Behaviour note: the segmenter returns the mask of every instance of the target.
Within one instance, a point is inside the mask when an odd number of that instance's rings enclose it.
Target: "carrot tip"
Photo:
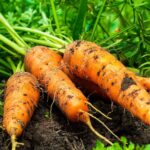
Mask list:
[[[88,119],[84,120],[84,122],[91,130],[95,135],[101,139],[102,139],[106,142],[111,145],[113,145],[113,143],[108,139],[102,135],[97,131],[95,130],[91,123],[90,118],[86,118]],[[89,113],[82,110],[80,110],[80,112],[85,113],[92,117],[94,116]]]
[[[16,150],[17,147],[19,147],[19,145],[24,145],[24,143],[17,142],[16,140],[16,136],[14,135],[12,135],[11,138],[12,146],[12,150]]]
[[[108,139],[95,130],[92,125],[90,121],[90,120],[86,123],[93,133],[96,135],[101,139],[102,139],[106,142],[111,145],[113,145],[113,143]]]
[[[117,137],[115,138],[119,141],[121,141],[119,137],[108,127],[105,123],[93,115],[89,113],[88,113],[90,117],[91,117],[96,120],[106,128],[114,137]]]

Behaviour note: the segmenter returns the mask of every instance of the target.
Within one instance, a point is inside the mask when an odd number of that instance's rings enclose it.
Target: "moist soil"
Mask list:
[[[31,120],[21,137],[18,138],[18,141],[24,143],[24,146],[20,146],[17,150],[92,150],[92,148],[95,144],[98,138],[93,134],[87,126],[81,123],[73,123],[66,119],[66,118],[62,113],[56,106],[52,104],[50,98],[49,100],[45,94],[41,99],[39,104]],[[139,120],[135,118],[128,112],[122,108],[116,105],[109,101],[103,100],[99,97],[95,96],[90,96],[89,98],[92,104],[102,111],[110,116],[113,120],[109,120],[103,117],[99,114],[92,110],[90,112],[95,116],[100,119],[116,134],[120,137],[125,136],[130,140],[135,143],[142,144],[146,144],[150,143],[150,126],[147,126]],[[11,148],[10,138],[4,131],[0,130],[0,150],[10,150]],[[91,119],[93,125],[96,130],[113,142],[117,140],[99,123]],[[0,121],[2,121],[2,118],[0,118]]]

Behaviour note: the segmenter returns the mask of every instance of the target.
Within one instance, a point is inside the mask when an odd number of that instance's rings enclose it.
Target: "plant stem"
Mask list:
[[[99,20],[103,10],[105,6],[106,0],[104,0],[102,6],[101,6],[97,16],[96,20],[94,24],[93,30],[90,38],[92,40],[97,26]]]
[[[6,58],[11,67],[12,71],[14,72],[12,73],[15,73],[16,67],[14,63],[10,57],[8,57]]]
[[[112,43],[112,44],[105,47],[103,48],[108,49],[115,46],[123,40],[121,39],[117,40],[115,41],[117,42]]]
[[[54,3],[54,0],[50,0],[50,5],[51,3],[52,10],[54,17],[55,22],[57,29],[58,33],[61,34],[61,33],[60,29],[57,15]]]
[[[11,75],[11,74],[3,70],[0,70],[0,73],[8,77]]]
[[[26,52],[25,49],[19,46],[15,43],[10,40],[1,34],[0,35],[0,40],[4,42],[6,44],[11,47],[17,52],[22,55],[25,55]]]
[[[100,45],[107,42],[108,41],[113,40],[111,39],[115,38],[121,34],[127,31],[128,30],[129,30],[133,29],[136,25],[135,24],[130,26],[129,27],[124,29],[118,33],[113,35],[106,39],[101,42],[100,41]]]
[[[62,45],[56,43],[52,43],[52,42],[46,39],[45,41],[43,40],[38,40],[31,38],[25,37],[24,40],[27,41],[32,42],[37,44],[49,46],[51,48],[55,51],[60,52],[62,55],[64,53],[65,47]]]
[[[24,47],[28,47],[28,46],[23,40],[16,32],[10,25],[1,13],[0,14],[0,21],[4,26],[13,38],[18,44],[19,46]]]
[[[139,68],[141,68],[147,65],[150,65],[150,61],[146,62],[140,65]]]
[[[55,44],[53,42],[44,40],[41,40],[37,39],[39,40],[28,37],[23,37],[24,40],[28,42],[32,42],[38,44],[44,45],[57,48],[61,48],[62,46],[63,45]]]
[[[1,48],[8,53],[15,57],[19,57],[19,55],[18,54],[13,52],[2,45],[0,43],[0,48]]]
[[[25,71],[24,63],[23,63],[20,69],[20,71]]]
[[[16,67],[15,74],[17,72],[24,71],[22,67],[22,63],[24,62],[20,61],[19,62]]]
[[[4,60],[0,58],[0,64],[1,64],[6,67],[10,69],[12,68],[8,65],[8,62],[7,64],[5,60],[4,62]]]
[[[68,45],[68,42],[65,41],[55,36],[49,34],[36,29],[33,29],[25,27],[19,27],[15,26],[14,29],[18,30],[25,31],[37,34],[43,36],[47,37],[48,38],[52,41],[60,44],[64,46]]]

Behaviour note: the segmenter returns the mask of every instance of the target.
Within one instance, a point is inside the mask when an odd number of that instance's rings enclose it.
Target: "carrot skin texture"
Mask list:
[[[78,77],[70,71],[69,66],[65,64],[63,60],[61,62],[61,67],[64,72],[70,77],[73,82],[75,82],[78,87],[84,90],[85,90],[90,93],[97,94],[105,99],[108,99],[108,97],[103,89],[100,89],[102,88],[92,82],[86,79],[83,79]],[[150,91],[150,78],[143,77],[139,76],[136,76],[136,78],[141,85],[148,91]]]
[[[127,68],[112,55],[111,54],[94,43],[85,41],[75,41],[67,47],[65,52],[64,55],[64,63],[69,67],[71,72],[75,75],[83,79],[89,80],[93,82],[93,83],[97,85],[105,91],[108,97],[128,110],[143,121],[144,122],[150,125],[150,96],[148,93],[136,78],[135,74],[127,70]]]
[[[80,90],[78,90],[66,74],[61,70],[60,65],[62,58],[62,57],[55,52],[46,47],[42,46],[36,46],[29,50],[25,57],[25,66],[26,70],[30,72],[38,79],[40,83],[46,90],[48,94],[55,102],[61,110],[67,117],[70,120],[74,122],[83,121],[81,122],[86,122],[89,120],[89,116],[85,113],[82,113],[81,110],[87,112],[88,108],[86,102],[87,101],[85,97]]]
[[[37,106],[39,99],[40,93],[37,86],[38,86],[38,83],[35,77],[29,73],[27,72],[19,72],[14,74],[7,80],[4,99],[4,107],[3,126],[4,128],[10,136],[14,135],[17,137],[21,135],[24,129],[28,123],[31,118],[36,106]]]
[[[89,93],[90,94],[97,94],[101,97],[107,100],[108,99],[109,99],[104,90],[99,87],[99,86],[88,80],[84,79],[78,77],[72,73],[71,72],[69,68],[66,66],[69,66],[65,64],[63,60],[61,62],[61,68],[70,78],[77,86],[78,87],[84,91]]]

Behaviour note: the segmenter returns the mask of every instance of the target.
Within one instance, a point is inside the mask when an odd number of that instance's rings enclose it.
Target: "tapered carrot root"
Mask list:
[[[79,89],[77,89],[73,83],[65,73],[60,69],[60,65],[62,57],[56,53],[45,47],[41,46],[37,46],[29,50],[25,57],[25,64],[26,70],[30,72],[34,75],[35,75],[41,84],[46,90],[49,96],[54,100],[57,105],[70,121],[77,122],[81,121],[82,122],[88,125],[91,130],[99,137],[106,141],[107,143],[112,144],[112,142],[98,133],[92,126],[90,122],[90,118],[87,112],[88,112],[87,100],[86,98]]]
[[[12,149],[12,150],[16,150],[16,146],[17,147],[20,145],[24,145],[24,143],[20,143],[16,141],[16,136],[14,135],[11,136]]]
[[[148,93],[136,78],[135,74],[127,70],[127,68],[112,55],[92,42],[82,41],[75,41],[67,47],[65,52],[64,55],[64,61],[68,66],[71,72],[75,75],[83,79],[85,79],[91,81],[102,89],[108,97],[128,110],[143,121],[144,122],[150,125],[150,96]]]
[[[40,94],[37,85],[38,87],[38,84],[36,78],[29,73],[25,72],[20,72],[12,75],[7,82],[6,85],[4,101],[4,107],[3,126],[4,128],[11,137],[12,145],[12,150],[15,150],[18,145],[23,145],[16,141],[16,138],[20,136],[28,123],[34,111],[34,110],[38,103]]]

